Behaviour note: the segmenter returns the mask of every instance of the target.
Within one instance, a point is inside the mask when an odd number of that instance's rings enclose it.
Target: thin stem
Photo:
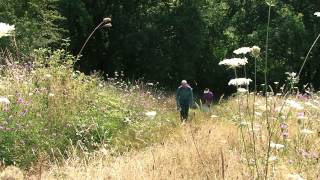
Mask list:
[[[266,112],[266,116],[268,135],[268,142],[267,153],[265,171],[265,179],[269,178],[268,177],[269,159],[271,150],[270,146],[271,142],[271,127],[269,119],[268,106],[268,94],[267,90],[268,86],[267,76],[268,64],[268,49],[269,31],[270,22],[271,10],[271,5],[269,5],[268,16],[267,32],[266,41],[266,48],[265,65],[264,79],[265,81],[265,96]]]
[[[80,50],[76,57],[76,61],[80,59],[79,58],[84,48],[89,40],[96,31],[96,30],[100,28],[100,26],[101,26],[106,22],[103,21],[99,24],[98,24],[88,37],[83,45]]]
[[[320,37],[320,34],[319,34],[313,43],[307,54],[307,56],[306,56],[302,65],[297,76],[298,80],[299,78],[301,73],[303,68],[304,68],[306,62],[313,48]]]
[[[256,147],[255,134],[254,129],[254,125],[253,125],[255,121],[255,107],[256,91],[257,91],[256,86],[256,72],[257,74],[256,66],[257,68],[256,64],[257,60],[256,60],[257,58],[255,57],[255,65],[254,82],[254,89],[253,102],[253,106],[252,110],[253,110],[251,126],[252,135],[253,145],[254,156],[255,164],[256,169],[258,178],[259,180],[260,175],[258,166],[257,161]]]
[[[243,144],[246,157],[248,166],[249,170],[250,169],[250,165],[248,153],[246,145],[246,143],[243,131],[243,127],[241,125],[240,127],[240,131],[241,137]],[[237,98],[238,102],[238,109],[240,124],[242,120],[241,110],[241,107],[240,98],[238,94]],[[235,67],[234,70],[235,78],[238,78],[237,71]],[[237,87],[238,88],[239,88],[238,84]]]

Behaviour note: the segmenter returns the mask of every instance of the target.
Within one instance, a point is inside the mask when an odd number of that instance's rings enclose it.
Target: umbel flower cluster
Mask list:
[[[6,36],[11,36],[15,29],[14,25],[11,25],[0,22],[0,38]]]
[[[248,86],[252,80],[245,77],[241,78],[238,78],[236,72],[236,68],[238,68],[242,66],[244,66],[248,63],[248,59],[245,57],[241,58],[237,58],[225,59],[220,62],[219,61],[219,65],[224,65],[230,68],[234,69],[235,73],[235,79],[231,79],[228,84],[229,85],[235,86],[239,89],[238,92],[244,92],[242,93],[248,92],[248,88],[245,92],[245,89],[238,87],[241,86]],[[259,56],[260,52],[260,48],[258,46],[254,46],[252,47],[242,47],[233,51],[233,53],[237,55],[241,55],[245,56],[246,54],[251,53],[252,56],[256,58]]]

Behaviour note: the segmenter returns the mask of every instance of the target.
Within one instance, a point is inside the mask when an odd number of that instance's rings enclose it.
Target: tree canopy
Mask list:
[[[156,81],[169,88],[175,87],[182,79],[186,79],[197,89],[209,87],[218,92],[230,92],[227,83],[233,71],[227,72],[217,64],[225,58],[234,56],[232,51],[240,47],[257,45],[262,49],[261,59],[264,58],[268,8],[266,1],[254,0],[249,1],[243,0],[129,0],[125,1],[111,0],[28,0],[24,1],[14,0],[0,0],[0,21],[16,25],[16,35],[17,47],[10,45],[12,49],[17,48],[21,52],[26,53],[35,48],[44,47],[58,48],[64,38],[70,38],[70,50],[76,55],[87,37],[93,29],[103,18],[108,16],[112,17],[112,29],[99,29],[82,52],[83,56],[75,66],[88,73],[94,70],[100,70],[112,77],[113,71],[124,71],[125,75],[131,79],[143,78],[148,81]],[[314,12],[319,11],[320,4],[319,0],[293,1],[283,1],[277,0],[271,10],[271,14],[269,54],[269,82],[277,81],[284,82],[286,72],[298,71],[312,43],[320,32],[320,18],[314,16]],[[312,82],[315,88],[319,88],[320,66],[317,61],[320,56],[320,48],[317,44],[312,52],[301,77],[301,83]],[[5,39],[0,41],[1,49],[7,48],[10,41]],[[258,73],[263,74],[263,64],[258,62]],[[252,63],[248,66],[249,70],[253,68]]]

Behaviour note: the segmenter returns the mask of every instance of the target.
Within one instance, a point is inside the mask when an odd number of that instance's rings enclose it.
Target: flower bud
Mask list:
[[[110,23],[111,22],[111,18],[109,17],[107,17],[103,19],[103,22],[106,23]]]
[[[257,46],[253,46],[251,49],[252,56],[257,57],[260,55],[260,48]]]
[[[112,24],[110,23],[106,23],[108,24],[103,25],[103,27],[108,28],[112,27]]]

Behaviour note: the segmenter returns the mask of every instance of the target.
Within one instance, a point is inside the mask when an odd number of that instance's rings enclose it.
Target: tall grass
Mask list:
[[[249,143],[251,138],[251,124],[239,124],[238,120],[233,113],[238,109],[237,98],[232,97],[213,108],[214,116],[210,117],[206,112],[194,111],[196,115],[192,117],[192,123],[175,127],[174,132],[167,136],[166,140],[162,140],[155,144],[143,149],[129,151],[117,156],[111,149],[101,148],[91,153],[85,153],[79,158],[80,151],[76,148],[69,152],[63,164],[51,162],[40,174],[39,170],[32,174],[28,175],[29,178],[41,176],[42,179],[206,179],[207,176],[211,179],[253,179],[251,172],[254,166],[253,149],[249,150],[249,159],[243,153],[239,125],[246,131],[244,138]],[[304,110],[305,114],[296,116],[301,111],[287,106],[283,112],[284,121],[287,125],[288,134],[285,135],[281,128],[281,122],[274,120],[283,101],[281,97],[269,97],[270,111],[270,118],[276,124],[272,138],[269,162],[269,173],[268,178],[277,179],[295,179],[299,177],[307,179],[317,179],[319,175],[319,136],[317,132],[320,128],[320,124],[318,120],[320,105],[320,95],[314,94],[313,99],[301,99],[295,100],[301,105],[305,106]],[[264,97],[257,95],[256,100],[257,107],[256,111],[257,116],[253,126],[256,134],[256,153],[261,170],[267,149],[265,145],[268,141],[267,123],[263,120],[265,115]],[[250,95],[249,102],[253,103],[253,97]],[[248,143],[248,148],[253,144]],[[246,114],[243,118],[249,118]],[[251,166],[247,165],[248,161]]]
[[[25,168],[29,168],[36,164],[41,156],[49,161],[58,157],[64,157],[71,146],[79,148],[86,152],[90,152],[102,146],[109,149],[113,149],[118,153],[123,152],[129,149],[145,147],[152,142],[166,136],[161,130],[175,125],[175,118],[171,115],[169,110],[173,103],[165,101],[164,94],[151,93],[157,89],[137,82],[124,82],[118,75],[105,81],[99,74],[86,75],[78,71],[73,70],[74,57],[63,50],[57,50],[39,49],[31,56],[32,60],[30,63],[20,63],[7,54],[2,57],[6,59],[7,65],[1,67],[0,90],[0,97],[9,101],[11,103],[0,102],[0,142],[0,158],[4,165],[15,165]],[[154,109],[159,113],[152,119],[146,116],[145,113]]]

